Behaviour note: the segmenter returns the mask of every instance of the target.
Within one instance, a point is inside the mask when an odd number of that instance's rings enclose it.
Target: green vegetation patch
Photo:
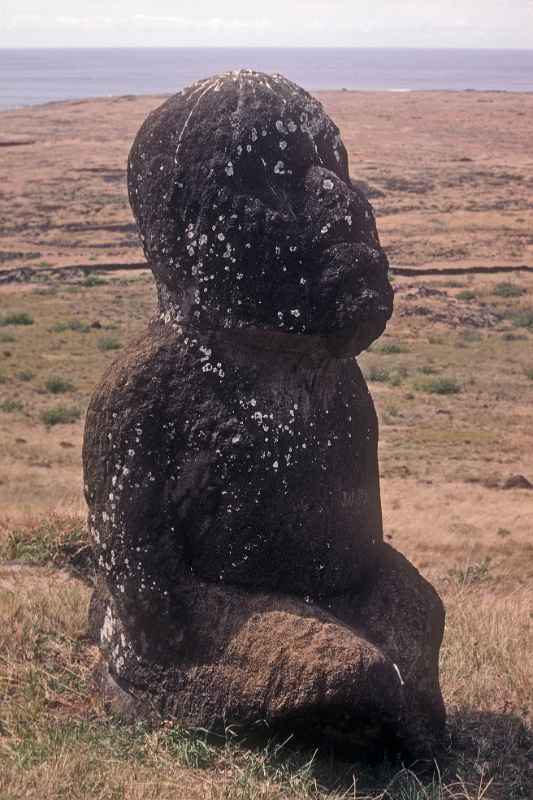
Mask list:
[[[529,329],[533,329],[533,308],[525,308],[512,312],[509,317],[515,327],[523,327]]]
[[[526,293],[526,289],[516,284],[509,282],[501,282],[496,285],[493,293],[498,296],[504,298],[513,298],[521,296]]]
[[[408,350],[402,343],[398,342],[385,342],[376,348],[374,352],[386,355],[393,354],[399,354],[408,352]]]
[[[455,380],[443,377],[439,377],[417,384],[416,388],[420,390],[433,394],[444,395],[452,395],[459,394],[462,390],[462,386]]]
[[[81,412],[77,407],[56,406],[45,410],[41,414],[41,420],[48,428],[59,424],[70,424],[79,420],[81,416]]]
[[[377,382],[381,382],[385,383],[389,382],[391,375],[390,371],[383,367],[375,365],[370,365],[366,372],[366,377],[368,381]]]
[[[11,325],[32,325],[34,321],[31,315],[26,312],[11,312],[0,318],[0,325],[4,326]]]
[[[477,296],[475,292],[471,290],[465,289],[467,290],[460,291],[456,296],[457,299],[463,301],[470,301],[475,300]]]
[[[34,373],[28,370],[24,370],[16,373],[15,376],[17,379],[23,382],[29,382],[33,379],[34,375]]]
[[[122,345],[119,340],[114,337],[106,337],[101,339],[98,343],[98,348],[103,351],[112,351],[120,349]]]
[[[105,285],[106,281],[98,275],[89,274],[86,278],[83,284],[85,287],[90,288]]]
[[[464,567],[451,568],[448,572],[448,576],[460,586],[468,586],[487,582],[490,578],[491,556],[486,556],[482,561],[475,563],[469,564]]]
[[[85,573],[92,572],[92,551],[89,544],[87,528],[78,517],[62,517],[53,515],[49,518],[32,524],[13,528],[7,536],[0,539],[0,561],[16,561],[38,566],[52,565],[58,567],[70,567]]]
[[[72,319],[74,320],[63,321],[56,324],[52,329],[53,332],[61,333],[71,331],[83,333],[87,333],[91,331],[91,326],[87,323],[76,319]]]
[[[52,376],[46,380],[45,386],[47,391],[52,394],[60,394],[72,391],[75,387],[73,383],[62,378],[58,376]]]
[[[11,413],[15,412],[22,411],[23,405],[20,401],[14,400],[4,400],[0,405],[0,411],[7,413]]]

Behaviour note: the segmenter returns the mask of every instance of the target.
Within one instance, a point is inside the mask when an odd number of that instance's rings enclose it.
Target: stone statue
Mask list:
[[[90,528],[99,576],[91,608],[91,626],[102,648],[101,685],[117,710],[129,715],[172,717],[187,725],[215,728],[237,723],[244,729],[260,721],[353,749],[395,742],[415,753],[431,752],[444,726],[444,713],[438,678],[438,655],[444,625],[444,609],[434,590],[401,555],[383,542],[377,455],[378,427],[373,403],[355,357],[385,330],[394,298],[370,205],[349,179],[347,154],[338,130],[315,99],[282,76],[243,71],[205,79],[176,94],[148,116],[133,144],[128,163],[129,197],[158,293],[158,309],[147,330],[107,371],[88,410],[84,448],[85,481]]]

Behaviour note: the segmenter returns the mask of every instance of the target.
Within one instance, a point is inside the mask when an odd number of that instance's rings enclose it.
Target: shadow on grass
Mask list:
[[[358,761],[350,765],[331,759],[329,763],[323,760],[317,761],[315,774],[318,782],[325,790],[352,798],[375,797],[385,800],[482,800],[530,800],[533,796],[533,731],[522,718],[511,712],[486,712],[467,709],[449,713],[446,737],[441,750],[433,762],[385,761],[373,766]]]
[[[482,712],[471,709],[457,711],[449,715],[446,736],[433,761],[409,761],[391,753],[379,760],[361,755],[352,762],[338,758],[333,750],[324,746],[314,751],[296,737],[268,741],[259,733],[253,738],[239,739],[239,745],[252,760],[261,759],[265,775],[277,776],[284,785],[289,778],[306,784],[305,797],[329,797],[362,800],[529,800],[533,797],[533,730],[515,713]],[[211,739],[215,748],[217,739]]]
[[[240,759],[243,766],[239,784],[222,796],[237,800],[250,797],[263,797],[259,788],[262,781],[272,781],[290,794],[278,796],[313,799],[326,798],[361,800],[530,800],[533,796],[533,731],[514,713],[493,713],[468,710],[454,712],[450,717],[442,748],[433,761],[410,761],[391,754],[379,761],[361,756],[353,761],[341,760],[325,745],[319,750],[310,749],[308,742],[302,743],[296,736],[269,740],[265,728],[246,738],[227,736],[218,737],[201,733],[193,734],[175,729],[176,741],[192,736],[199,745],[225,753],[224,759]],[[258,794],[248,794],[255,784]]]

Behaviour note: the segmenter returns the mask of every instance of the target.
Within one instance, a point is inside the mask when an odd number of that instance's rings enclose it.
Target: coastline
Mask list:
[[[378,88],[370,87],[342,87],[308,88],[309,92],[314,95],[339,93],[356,94],[372,94],[377,93],[408,94],[412,93],[421,94],[490,94],[519,96],[520,95],[533,95],[533,89],[470,88],[427,88],[423,89],[410,87],[382,87]],[[37,109],[43,106],[52,106],[64,104],[72,104],[91,101],[104,101],[109,100],[114,101],[133,97],[142,98],[157,97],[163,99],[171,97],[174,92],[150,92],[134,94],[123,93],[113,94],[90,95],[77,97],[50,99],[45,99],[35,102],[10,105],[3,105],[0,100],[0,113],[25,110],[26,109]]]

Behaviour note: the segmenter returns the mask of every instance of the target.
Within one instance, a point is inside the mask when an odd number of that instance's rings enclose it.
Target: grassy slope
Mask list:
[[[153,303],[153,288],[147,275],[117,277],[104,283],[11,288],[0,295],[0,321],[25,313],[32,316],[33,324],[0,324],[0,435],[3,445],[0,461],[0,618],[0,796],[8,798],[236,798],[385,797],[400,800],[428,798],[527,798],[533,794],[533,778],[527,767],[531,757],[532,639],[531,614],[533,492],[500,489],[507,476],[520,473],[533,477],[533,350],[533,326],[527,312],[533,303],[532,277],[518,277],[512,282],[527,292],[503,298],[496,279],[483,277],[444,286],[442,279],[424,283],[447,294],[407,298],[421,282],[397,281],[397,312],[385,336],[361,359],[380,415],[382,487],[386,536],[436,582],[447,604],[448,622],[442,657],[442,679],[449,715],[449,741],[439,765],[442,777],[423,783],[395,765],[373,773],[358,765],[342,765],[274,748],[247,750],[231,739],[216,744],[167,726],[158,731],[121,726],[110,718],[93,694],[89,675],[97,654],[84,637],[89,587],[60,569],[67,564],[87,570],[80,469],[82,416],[94,384],[121,344],[141,331]],[[434,321],[455,306],[479,318],[495,310],[503,318],[492,328]],[[57,407],[80,411],[80,420],[50,425],[46,412]],[[403,314],[413,306],[423,306],[434,316]],[[15,570],[10,564],[14,559],[27,566]]]

